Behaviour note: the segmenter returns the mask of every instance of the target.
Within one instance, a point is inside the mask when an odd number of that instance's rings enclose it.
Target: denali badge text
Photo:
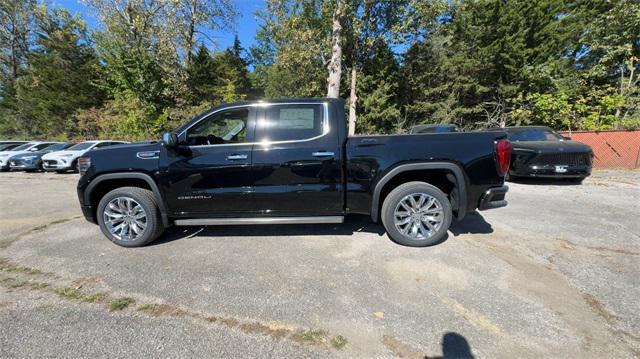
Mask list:
[[[177,199],[180,200],[188,200],[205,199],[210,199],[213,197],[210,195],[188,195],[186,196],[178,196]]]

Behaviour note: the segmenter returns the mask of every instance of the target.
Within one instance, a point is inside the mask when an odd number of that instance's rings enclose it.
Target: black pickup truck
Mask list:
[[[509,168],[511,145],[503,131],[486,132],[347,137],[343,100],[323,98],[225,104],[200,114],[173,132],[164,134],[162,141],[120,145],[93,151],[77,161],[81,176],[77,189],[82,210],[87,220],[98,224],[105,235],[116,244],[128,247],[142,246],[157,238],[167,226],[323,223],[341,223],[349,213],[368,214],[375,223],[381,221],[392,240],[410,246],[428,246],[444,240],[452,219],[461,220],[467,212],[506,206],[504,176]]]

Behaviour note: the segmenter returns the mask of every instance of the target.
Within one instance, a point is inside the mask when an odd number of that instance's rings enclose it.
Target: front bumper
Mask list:
[[[508,191],[508,186],[504,185],[503,186],[490,188],[484,192],[480,199],[478,207],[479,210],[484,210],[498,208],[507,206],[507,201],[505,200],[505,196]]]
[[[9,166],[11,170],[36,170],[40,168],[39,163],[40,162],[28,162],[20,160],[12,160],[9,162]]]
[[[69,160],[60,158],[56,159],[49,159],[43,160],[43,161],[42,165],[43,169],[50,171],[63,170],[70,170],[72,166],[73,160]]]

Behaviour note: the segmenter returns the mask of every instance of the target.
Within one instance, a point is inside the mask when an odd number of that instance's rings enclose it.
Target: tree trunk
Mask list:
[[[339,98],[339,91],[341,76],[341,72],[342,48],[341,44],[342,28],[342,0],[337,0],[337,7],[333,14],[332,27],[332,54],[330,62],[327,68],[329,69],[327,97],[334,98]]]
[[[187,57],[186,66],[190,66],[192,58],[193,51],[195,40],[195,29],[197,5],[197,0],[192,0],[190,5],[190,9],[191,13],[190,12],[189,26],[187,38]]]
[[[357,77],[357,69],[354,63],[351,70],[350,96],[349,105],[349,118],[348,135],[355,135],[356,119],[356,115],[357,97],[356,93]]]

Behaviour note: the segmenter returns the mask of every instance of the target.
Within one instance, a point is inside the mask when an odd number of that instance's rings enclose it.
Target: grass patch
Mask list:
[[[122,310],[135,303],[135,300],[132,298],[126,297],[123,297],[112,300],[110,303],[110,310],[113,311],[118,311]]]
[[[0,259],[0,271],[18,273],[22,273],[32,275],[39,274],[43,273],[40,270],[33,268],[26,267],[18,265],[15,264],[3,259]]]
[[[138,311],[149,312],[155,310],[160,305],[156,304],[151,304],[147,303],[147,304],[140,305],[137,309]]]
[[[344,337],[340,335],[333,337],[330,342],[331,344],[334,348],[339,350],[343,348],[347,343],[347,339]]]
[[[66,287],[62,288],[58,288],[53,291],[63,298],[71,300],[75,300],[83,302],[94,303],[99,301],[105,298],[105,294],[98,293],[100,294],[87,295],[83,293],[79,290],[75,288],[70,287]]]
[[[292,337],[293,340],[303,343],[310,344],[318,344],[326,342],[327,332],[323,330],[309,330],[307,331],[303,331],[295,333]]]
[[[10,284],[9,287],[9,288],[14,289],[20,288],[25,286],[29,283],[27,281],[23,280],[21,281],[16,281]]]
[[[184,316],[188,313],[177,307],[173,305],[167,304],[158,304],[152,303],[154,304],[145,304],[138,306],[137,310],[145,313],[152,316]]]

